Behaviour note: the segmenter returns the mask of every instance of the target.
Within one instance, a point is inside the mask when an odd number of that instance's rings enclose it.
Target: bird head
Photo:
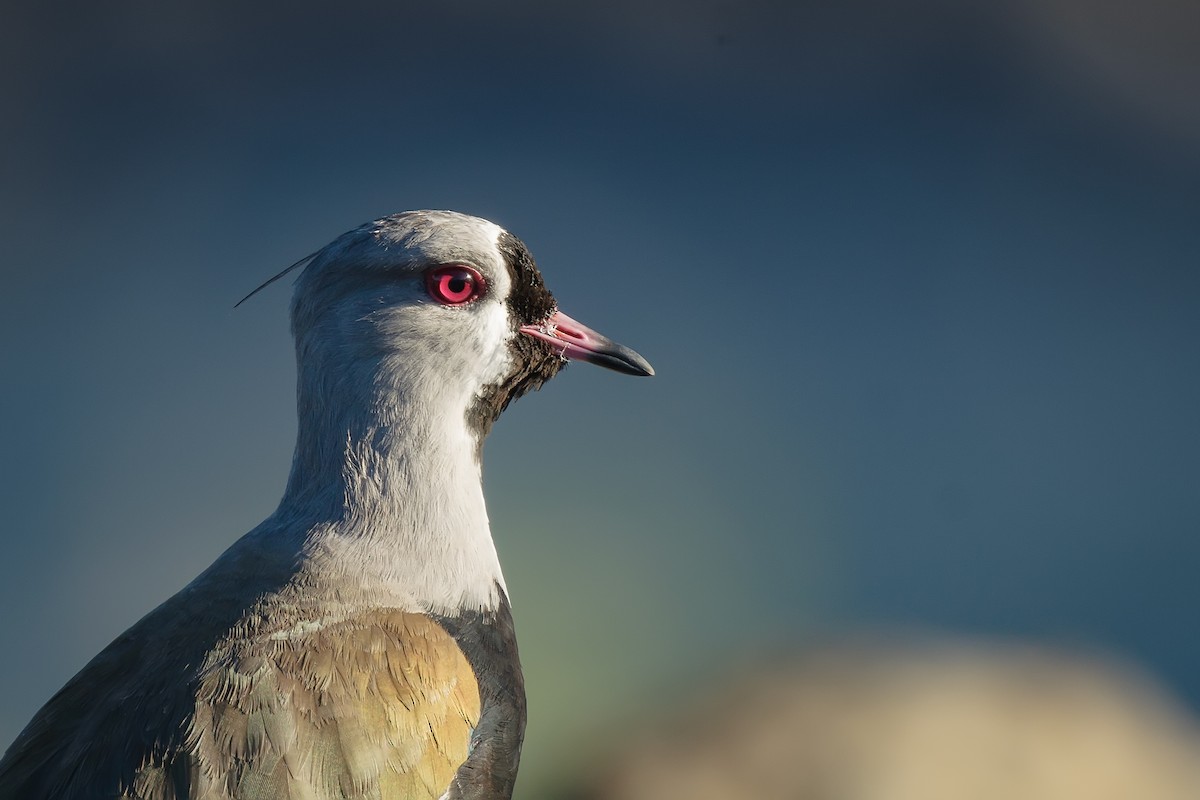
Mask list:
[[[569,360],[582,360],[632,375],[653,375],[650,364],[635,352],[612,341],[561,313],[523,242],[488,220],[447,211],[414,211],[382,218],[344,234],[313,256],[298,279],[292,307],[292,328],[296,338],[302,385],[307,381],[314,402],[334,403],[359,394],[379,406],[373,411],[386,417],[388,403],[423,406],[442,414],[464,408],[469,426],[480,441],[509,402],[546,382]]]

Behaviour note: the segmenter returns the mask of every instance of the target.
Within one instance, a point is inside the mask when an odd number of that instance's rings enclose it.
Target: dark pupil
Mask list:
[[[463,292],[467,289],[468,283],[466,278],[459,276],[450,278],[448,283],[449,291],[453,294],[459,294]]]

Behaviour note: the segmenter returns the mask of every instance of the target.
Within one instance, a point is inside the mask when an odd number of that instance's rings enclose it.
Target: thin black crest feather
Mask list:
[[[320,251],[316,251],[300,259],[277,274],[268,279],[245,296],[234,305],[235,309],[262,290],[294,270],[309,262],[317,256]]]

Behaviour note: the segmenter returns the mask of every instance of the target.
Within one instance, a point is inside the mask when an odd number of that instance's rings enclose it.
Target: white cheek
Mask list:
[[[488,300],[483,308],[478,309],[479,313],[474,318],[473,333],[480,357],[477,384],[479,388],[497,382],[507,375],[512,365],[512,359],[509,343],[511,337],[518,334],[512,330],[507,308],[503,302]]]
[[[511,370],[513,361],[509,345],[512,336],[518,335],[513,329],[507,308],[503,302],[485,298],[467,308],[440,308],[428,305],[392,309],[373,320],[373,341],[367,349],[386,352],[383,384],[396,387],[409,403],[418,397],[438,408],[467,407],[483,388],[501,381]]]

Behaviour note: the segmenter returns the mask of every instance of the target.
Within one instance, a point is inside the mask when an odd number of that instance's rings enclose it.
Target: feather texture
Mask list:
[[[141,800],[331,800],[335,798],[440,798],[469,753],[471,736],[480,718],[480,692],[473,670],[456,642],[440,624],[423,614],[382,609],[313,616],[292,605],[294,587],[286,586],[229,626],[220,626],[222,606],[188,609],[189,589],[173,598],[108,647],[47,704],[14,744],[0,769],[0,798],[11,800],[38,798],[134,798]],[[222,597],[212,589],[228,581],[202,576],[206,597]]]

